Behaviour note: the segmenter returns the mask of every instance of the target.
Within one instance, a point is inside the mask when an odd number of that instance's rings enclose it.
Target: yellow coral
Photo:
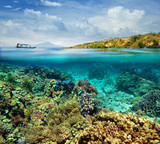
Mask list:
[[[93,119],[92,124],[90,124],[82,131],[72,140],[71,141],[67,141],[66,144],[68,144],[72,142],[72,141],[76,142],[75,141],[79,144],[83,143],[86,144],[93,143],[104,144],[104,143],[108,144],[113,143],[113,144],[126,143],[151,143],[155,144],[159,142],[160,137],[159,136],[156,132],[156,128],[160,126],[156,125],[155,124],[155,123],[143,118],[133,114],[124,114],[116,112],[100,112],[99,114],[93,117]]]
[[[0,144],[4,144],[5,142],[5,140],[2,136],[1,134],[0,137]]]

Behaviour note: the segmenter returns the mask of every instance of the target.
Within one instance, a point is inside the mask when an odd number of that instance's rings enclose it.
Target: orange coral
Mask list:
[[[12,125],[14,126],[18,124],[23,124],[24,118],[23,118],[19,115],[18,115],[13,118],[12,119]]]

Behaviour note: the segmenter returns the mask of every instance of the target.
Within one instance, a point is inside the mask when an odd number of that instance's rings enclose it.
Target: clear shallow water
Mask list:
[[[160,84],[160,49],[113,49],[112,48],[103,50],[99,49],[72,49],[52,48],[44,49],[40,48],[32,49],[27,49],[5,48],[0,48],[0,58],[2,63],[11,64],[17,64],[25,66],[29,65],[40,66],[47,66],[60,69],[68,73],[74,77],[75,82],[81,79],[86,79],[90,81],[98,90],[103,98],[104,92],[103,88],[107,85],[107,80],[113,84],[108,84],[108,90],[113,89],[113,85],[116,85],[116,78],[121,74],[126,72],[133,73],[139,76],[148,80],[154,81],[156,84]],[[104,106],[112,107],[118,111],[124,111],[132,105],[127,105],[122,108],[114,105],[109,106],[107,98],[104,95],[105,99]],[[118,103],[113,100],[112,102]],[[123,103],[119,105],[124,105]],[[114,93],[112,97],[114,97]],[[118,96],[121,97],[121,95]]]
[[[34,96],[43,97],[45,89],[40,88],[48,85],[49,81],[52,81],[52,79],[56,79],[56,82],[65,83],[69,79],[76,85],[77,81],[85,79],[89,81],[91,85],[94,85],[98,92],[98,93],[93,101],[98,109],[105,108],[119,112],[127,113],[128,112],[135,113],[139,110],[133,109],[136,104],[141,108],[139,103],[142,97],[145,97],[145,93],[149,95],[151,90],[160,90],[160,49],[109,49],[105,50],[95,49],[63,49],[59,48],[55,49],[54,48],[46,49],[27,49],[5,48],[0,48],[0,66],[1,82],[6,80],[10,74],[18,78],[16,83],[23,89],[25,88],[23,81],[23,77],[26,77],[26,79],[31,80],[34,85],[33,92]],[[160,112],[156,109],[160,109],[160,99],[156,99],[156,103],[150,102],[149,105],[158,105],[152,109],[153,113],[143,113],[147,118],[154,119],[156,116],[159,120]],[[63,103],[73,95],[69,92],[68,96],[61,95],[60,98],[56,98],[55,100],[59,99],[61,101],[58,103]],[[54,70],[60,70],[60,76],[57,78],[50,74]],[[50,72],[48,77],[44,78],[46,76],[40,77],[44,75],[44,71]],[[8,72],[5,72],[5,68],[12,69]],[[78,91],[80,97],[82,91]],[[61,83],[58,89],[61,89]],[[91,94],[95,92],[90,91],[90,95]],[[96,113],[90,115],[92,116],[96,114]],[[66,92],[64,89],[64,93]]]
[[[80,61],[126,61],[147,62],[151,62],[155,63],[159,62],[160,58],[160,49],[111,49],[113,48],[103,50],[99,49],[69,49],[55,48],[41,49],[43,48],[30,49],[26,49],[8,48],[0,48],[0,59],[3,60],[12,60],[17,61],[15,60],[22,61],[31,61],[56,62],[66,62],[71,61],[69,62]]]

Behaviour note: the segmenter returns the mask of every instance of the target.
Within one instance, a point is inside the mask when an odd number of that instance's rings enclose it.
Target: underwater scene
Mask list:
[[[59,48],[45,49],[30,49],[0,48],[0,144],[89,144],[156,144],[160,143],[160,49],[109,49],[105,50],[95,49],[63,49]]]

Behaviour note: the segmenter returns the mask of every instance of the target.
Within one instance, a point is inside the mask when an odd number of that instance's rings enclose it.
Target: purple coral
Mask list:
[[[97,111],[96,103],[94,101],[92,95],[90,95],[86,93],[85,93],[80,96],[78,98],[80,102],[81,107],[81,111],[80,109],[82,115],[86,117],[88,115],[92,115],[96,113]]]

